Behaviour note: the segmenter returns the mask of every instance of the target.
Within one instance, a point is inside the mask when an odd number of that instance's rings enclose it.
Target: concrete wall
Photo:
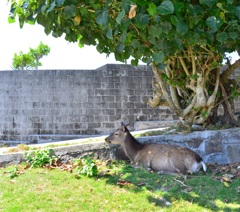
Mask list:
[[[150,67],[143,66],[135,67],[128,65],[107,65],[95,70],[61,70],[15,71],[4,71],[0,72],[0,140],[9,141],[35,141],[39,135],[66,135],[101,134],[107,134],[114,129],[118,127],[121,121],[130,121],[132,126],[135,121],[171,120],[177,118],[167,109],[153,109],[146,104],[146,99],[152,96],[152,72]]]

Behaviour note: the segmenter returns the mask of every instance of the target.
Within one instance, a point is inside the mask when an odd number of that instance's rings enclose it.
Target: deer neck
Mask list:
[[[127,155],[133,162],[136,155],[137,155],[139,151],[143,148],[144,145],[139,143],[131,134],[127,136],[124,142],[124,145],[122,147],[126,155]]]

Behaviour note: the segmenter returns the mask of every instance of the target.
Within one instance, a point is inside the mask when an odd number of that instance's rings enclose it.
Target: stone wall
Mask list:
[[[109,64],[94,70],[54,70],[22,71],[0,71],[0,146],[2,141],[33,142],[41,140],[62,140],[78,138],[83,135],[94,134],[107,134],[119,126],[121,121],[126,121],[131,123],[130,130],[134,130],[134,123],[139,122],[168,121],[178,119],[169,109],[152,108],[146,104],[146,99],[152,97],[152,85],[153,75],[151,67],[143,66],[134,67],[130,65],[113,65]],[[237,101],[236,111],[240,111],[240,97]]]
[[[231,163],[240,162],[240,128],[234,128],[232,129],[221,130],[209,131],[197,131],[187,134],[176,134],[156,136],[139,138],[138,140],[143,143],[162,143],[187,147],[193,150],[199,154],[203,159],[207,163],[213,163],[224,164]]]
[[[208,164],[224,164],[240,162],[240,128],[233,128],[235,129],[230,129],[214,131],[199,131],[184,135],[178,134],[174,134],[155,136],[137,138],[140,143],[161,143],[182,146],[187,147],[198,153],[202,157],[204,162]],[[63,162],[67,162],[73,159],[89,153],[94,154],[95,157],[105,160],[110,159],[122,159],[126,160],[127,158],[121,149],[118,145],[109,145],[104,142],[99,142],[94,143],[82,144],[78,144],[70,146],[62,146],[64,142],[60,142],[61,146],[59,147],[53,149],[55,153]],[[4,151],[0,151],[0,167],[16,164],[20,163],[25,160],[23,152],[4,154]],[[42,144],[37,147],[45,147],[47,146]],[[4,149],[7,151],[7,148]],[[81,140],[80,138],[78,142]]]
[[[81,135],[92,134],[107,134],[114,129],[118,127],[121,121],[129,121],[132,129],[135,121],[173,120],[177,118],[167,109],[153,109],[146,104],[146,99],[152,96],[152,72],[150,67],[142,66],[135,67],[128,65],[107,65],[95,70],[61,70],[15,71],[4,71],[0,72],[0,113],[1,117],[0,126],[0,140],[5,141],[31,141],[35,142],[41,135],[48,139],[52,135],[59,135],[58,139],[63,141],[63,134],[68,139],[73,138],[77,138]]]

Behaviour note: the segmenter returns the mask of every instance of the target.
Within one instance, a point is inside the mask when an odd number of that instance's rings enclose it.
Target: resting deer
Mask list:
[[[127,127],[122,124],[121,127],[107,137],[105,140],[108,143],[116,144],[120,144],[122,148],[125,153],[133,163],[133,167],[142,167],[159,172],[161,174],[184,174],[182,175],[191,174],[197,172],[202,168],[205,172],[207,168],[201,157],[193,151],[187,148],[173,145],[161,144],[142,144],[137,141],[131,134],[127,128]]]

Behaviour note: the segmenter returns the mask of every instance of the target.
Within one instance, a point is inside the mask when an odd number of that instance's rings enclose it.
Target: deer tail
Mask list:
[[[206,164],[202,161],[201,161],[204,172],[206,172],[207,168]]]

